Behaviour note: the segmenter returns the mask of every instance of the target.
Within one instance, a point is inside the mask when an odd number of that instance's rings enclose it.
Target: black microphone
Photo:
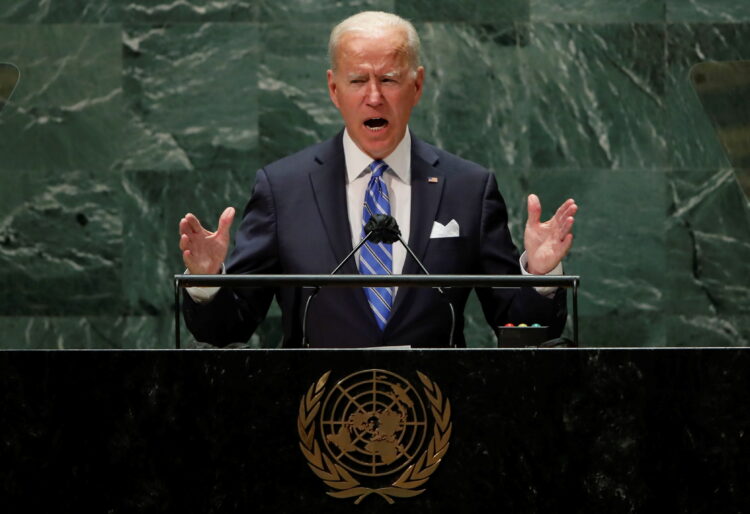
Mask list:
[[[392,216],[383,214],[374,214],[365,226],[365,233],[371,233],[370,240],[375,243],[383,242],[389,244],[393,243],[400,239],[401,232],[396,221]]]
[[[374,214],[364,227],[365,235],[356,246],[336,267],[330,274],[335,275],[355,254],[368,240],[377,243],[383,242],[389,244],[399,241],[418,265],[425,275],[430,275],[423,264],[402,237],[396,220],[392,216],[384,214]],[[441,287],[434,288],[446,299],[451,313],[451,328],[449,336],[449,347],[453,347],[453,337],[455,329],[455,313],[454,306],[445,292]],[[320,290],[320,286],[316,286],[314,291],[307,300],[303,314],[302,341],[303,346],[309,347],[309,343],[306,338],[306,323],[308,311],[311,301]]]

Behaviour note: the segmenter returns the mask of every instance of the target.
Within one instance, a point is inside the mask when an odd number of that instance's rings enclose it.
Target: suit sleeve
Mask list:
[[[183,313],[187,327],[198,341],[220,346],[238,342],[246,342],[265,317],[274,295],[274,290],[267,288],[244,288],[240,289],[222,288],[211,301],[204,303],[195,302],[187,293],[184,294]],[[279,261],[277,247],[277,224],[272,191],[265,171],[261,168],[256,175],[256,182],[253,193],[245,209],[240,227],[235,235],[235,247],[228,260],[226,268],[228,274],[260,274],[277,273],[279,269]]]
[[[566,295],[564,289],[558,289],[552,298],[542,296],[533,287],[525,287],[518,289],[499,289],[477,288],[477,295],[481,302],[485,318],[493,328],[508,323],[518,324],[523,323],[531,324],[536,323],[550,327],[549,338],[559,337],[564,327],[567,313],[566,308]],[[489,173],[486,181],[482,204],[482,218],[480,230],[480,273],[485,274],[520,274],[519,252],[513,243],[507,226],[508,219],[507,210],[493,174]]]

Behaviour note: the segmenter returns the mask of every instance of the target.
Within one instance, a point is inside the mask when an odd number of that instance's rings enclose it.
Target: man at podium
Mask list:
[[[542,223],[540,199],[530,194],[523,255],[519,255],[508,230],[506,208],[492,172],[422,141],[407,128],[410,115],[422,95],[425,73],[420,63],[420,39],[411,23],[390,13],[364,12],[345,19],[332,30],[329,42],[330,67],[326,74],[330,97],[342,116],[343,130],[328,140],[270,164],[257,171],[255,187],[235,237],[235,247],[227,259],[230,229],[235,211],[230,206],[221,214],[216,232],[205,229],[194,215],[188,214],[179,222],[180,246],[189,274],[277,274],[329,274],[364,236],[364,226],[374,214],[390,215],[396,220],[404,238],[431,274],[561,274],[561,261],[572,245],[572,227],[577,207],[572,199],[563,203],[551,219]],[[312,347],[447,346],[452,329],[454,343],[465,347],[463,311],[470,291],[464,288],[450,289],[444,298],[431,288],[324,288],[312,301],[307,316],[306,337]],[[246,341],[264,318],[274,295],[281,308],[285,348],[301,346],[303,312],[310,290],[286,287],[274,289],[189,288],[184,305],[185,322],[197,340],[217,345]],[[537,323],[551,327],[549,337],[559,336],[566,319],[565,291],[553,288],[489,289],[476,289],[487,322],[493,327],[509,323]],[[342,268],[340,273],[385,274],[419,274],[419,267],[400,244],[367,243]],[[453,329],[448,302],[454,306],[457,320]]]

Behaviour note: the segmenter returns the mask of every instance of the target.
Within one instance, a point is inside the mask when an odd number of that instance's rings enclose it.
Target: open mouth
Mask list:
[[[384,129],[388,125],[388,121],[383,118],[370,118],[365,121],[364,124],[369,130],[374,131],[378,131]]]

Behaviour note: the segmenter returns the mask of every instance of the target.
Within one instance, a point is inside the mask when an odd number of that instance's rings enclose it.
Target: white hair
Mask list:
[[[420,64],[420,39],[414,26],[409,21],[394,14],[378,11],[364,11],[347,18],[334,27],[330,34],[328,51],[331,69],[336,71],[336,52],[341,39],[344,34],[354,32],[360,32],[369,33],[375,30],[394,29],[400,29],[404,31],[406,36],[406,53],[411,70],[415,73]]]

